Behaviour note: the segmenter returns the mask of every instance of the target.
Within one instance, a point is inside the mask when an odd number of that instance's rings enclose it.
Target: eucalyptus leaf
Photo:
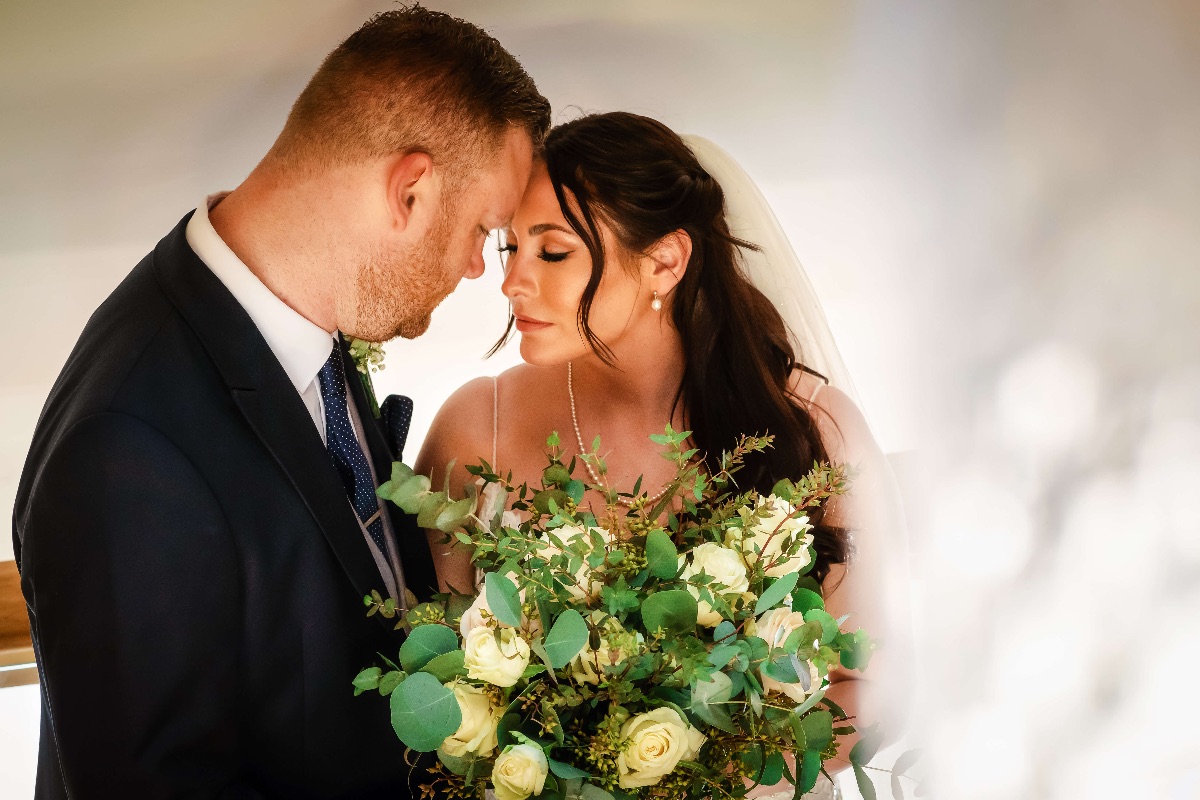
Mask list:
[[[806,613],[813,608],[824,610],[824,601],[820,594],[802,587],[797,587],[791,592],[792,598],[792,610],[797,612]]]
[[[437,520],[443,508],[450,504],[444,491],[424,496],[417,511],[417,523],[419,527],[430,529],[436,529]]]
[[[754,610],[755,617],[771,609],[783,601],[794,588],[799,577],[799,573],[791,573],[773,582],[759,597]]]
[[[581,788],[579,796],[581,800],[614,800],[613,795],[603,789],[592,784],[585,783]]]
[[[451,629],[439,623],[415,626],[405,639],[399,651],[399,657],[401,665],[405,671],[412,673],[420,670],[435,657],[459,649],[458,635]]]
[[[390,671],[384,674],[379,683],[378,691],[381,696],[389,696],[399,684],[407,677],[406,673],[399,671]]]
[[[796,789],[798,794],[807,793],[814,788],[821,769],[822,762],[820,752],[811,749],[805,751],[801,757],[801,761]]]
[[[352,683],[355,688],[355,696],[359,696],[362,692],[378,688],[382,674],[381,668],[377,667],[370,667],[362,671],[354,678]]]
[[[852,764],[866,765],[874,758],[882,741],[882,735],[876,726],[863,732],[860,739],[851,749],[849,757]]]
[[[808,713],[801,719],[800,724],[803,730],[805,747],[812,750],[823,751],[833,739],[833,718],[831,713],[822,709]]]
[[[686,590],[666,590],[650,594],[641,605],[641,615],[646,630],[651,633],[660,629],[669,634],[686,634],[693,633],[697,624],[698,606],[696,599]]]
[[[716,627],[713,634],[713,638],[715,642],[721,642],[735,636],[736,634],[736,626],[728,620],[722,620]]]
[[[652,575],[661,579],[668,580],[674,578],[679,570],[677,549],[670,536],[660,529],[654,529],[647,536],[645,553],[647,560],[647,567]]]
[[[398,737],[406,745],[417,752],[431,752],[440,747],[446,738],[456,732],[462,721],[461,709],[452,691],[444,686],[428,673],[416,673],[401,683],[390,696],[392,726]]]
[[[877,800],[877,796],[875,788],[870,778],[863,767],[856,763],[852,763],[852,766],[859,791],[864,800]]]
[[[760,783],[767,786],[773,786],[781,781],[783,777],[784,763],[784,758],[780,752],[773,752],[766,760],[763,766],[763,770],[759,780]]]
[[[469,497],[446,505],[440,512],[436,520],[436,528],[446,533],[450,533],[462,527],[469,518],[474,508],[475,501]]]
[[[488,606],[494,616],[502,623],[516,628],[520,627],[522,619],[521,602],[517,586],[505,576],[494,572],[485,575],[485,595]]]
[[[556,776],[565,780],[589,778],[591,777],[590,773],[568,764],[554,759],[548,759],[548,764],[550,772]]]
[[[465,655],[464,651],[459,649],[438,655],[424,665],[420,671],[428,673],[432,675],[444,684],[466,675],[466,671],[464,663]]]
[[[903,752],[897,759],[892,769],[894,773],[904,774],[918,759],[921,753],[920,750],[914,749]]]
[[[732,681],[727,674],[718,671],[712,674],[711,679],[707,681],[696,681],[691,686],[691,695],[690,710],[710,725],[731,733],[735,732],[728,710],[724,704],[728,703],[732,694]]]
[[[560,669],[566,666],[584,647],[588,643],[589,633],[587,625],[581,614],[573,609],[568,609],[559,615],[545,638],[544,646],[547,657],[553,669]]]

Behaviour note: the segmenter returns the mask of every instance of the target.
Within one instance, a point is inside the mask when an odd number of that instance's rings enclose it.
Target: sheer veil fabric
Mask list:
[[[720,184],[725,195],[726,217],[732,234],[761,248],[760,252],[744,250],[739,252],[743,271],[752,283],[770,299],[780,313],[789,330],[799,362],[828,378],[831,384],[844,392],[857,403],[856,393],[812,284],[772,209],[754,181],[735,159],[712,141],[700,136],[688,134],[682,137],[706,172]]]

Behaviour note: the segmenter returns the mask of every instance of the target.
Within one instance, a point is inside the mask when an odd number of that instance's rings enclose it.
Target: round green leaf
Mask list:
[[[439,748],[447,737],[455,733],[462,722],[461,709],[452,691],[444,686],[428,673],[416,673],[401,683],[391,695],[391,723],[398,737],[407,747],[420,752],[431,752]]]
[[[560,614],[551,628],[544,641],[544,647],[551,666],[555,669],[562,669],[579,653],[588,642],[589,632],[587,625],[580,613],[573,609],[568,609]]]
[[[797,790],[802,793],[806,793],[814,788],[819,775],[822,764],[822,760],[819,752],[814,750],[807,750],[803,753],[799,773],[799,781],[797,785]]]
[[[651,593],[642,604],[641,615],[646,631],[653,632],[661,629],[669,634],[693,633],[697,624],[698,606],[696,599],[686,590],[668,590]]]
[[[824,601],[819,593],[800,587],[791,592],[792,596],[792,610],[805,613],[812,609],[824,609]]]
[[[485,594],[488,606],[492,613],[501,623],[514,627],[520,627],[522,617],[521,602],[517,586],[505,576],[498,573],[487,573],[485,577]]]
[[[806,749],[821,751],[833,740],[833,722],[832,713],[822,709],[806,714],[800,722],[804,733]]]
[[[421,671],[431,674],[441,682],[446,683],[456,678],[466,676],[466,670],[464,665],[465,655],[464,651],[459,648],[450,652],[436,656],[422,667]]]
[[[654,529],[648,534],[646,544],[645,553],[647,560],[647,568],[653,576],[666,580],[674,578],[679,570],[677,549],[670,536],[660,529]]]
[[[411,673],[418,671],[435,657],[459,649],[458,635],[450,628],[440,624],[428,624],[414,627],[406,638],[399,651],[399,659],[404,670]]]
[[[552,759],[548,759],[548,763],[549,771],[558,777],[566,780],[587,778],[591,777],[589,773],[571,765]]]
[[[356,696],[365,691],[378,688],[382,674],[381,668],[377,667],[366,668],[356,676],[353,681]]]

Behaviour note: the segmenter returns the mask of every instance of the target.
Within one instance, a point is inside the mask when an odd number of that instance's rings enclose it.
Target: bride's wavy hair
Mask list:
[[[686,362],[675,404],[682,402],[693,438],[711,471],[717,469],[720,452],[731,449],[743,434],[773,433],[774,447],[748,458],[738,483],[767,494],[778,479],[806,474],[815,462],[828,460],[810,404],[788,391],[794,369],[820,375],[802,364],[791,346],[786,325],[771,301],[747,279],[739,265],[738,249],[759,250],[754,244],[732,236],[727,223],[723,191],[677,134],[656,120],[623,111],[584,116],[553,128],[547,136],[543,156],[562,212],[591,253],[592,273],[581,300],[577,319],[583,337],[603,360],[612,365],[612,351],[591,331],[587,320],[607,262],[599,225],[603,221],[627,254],[645,254],[666,235],[682,230],[691,238],[692,252],[683,278],[666,300],[682,342]],[[847,531],[822,524],[819,512],[812,517],[817,558],[812,576],[823,582],[832,564],[844,562],[849,552]]]

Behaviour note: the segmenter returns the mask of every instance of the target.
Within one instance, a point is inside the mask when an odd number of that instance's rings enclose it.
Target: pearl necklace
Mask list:
[[[567,386],[570,403],[570,408],[578,447],[580,454],[586,453],[586,449],[584,445],[577,416],[576,403],[573,388],[573,376],[572,363],[568,362]],[[580,458],[595,485],[606,485],[594,469],[589,460]],[[655,495],[648,498],[647,504],[652,506],[661,500],[671,486],[670,482]],[[618,496],[617,501],[625,507],[631,507],[636,499]]]

